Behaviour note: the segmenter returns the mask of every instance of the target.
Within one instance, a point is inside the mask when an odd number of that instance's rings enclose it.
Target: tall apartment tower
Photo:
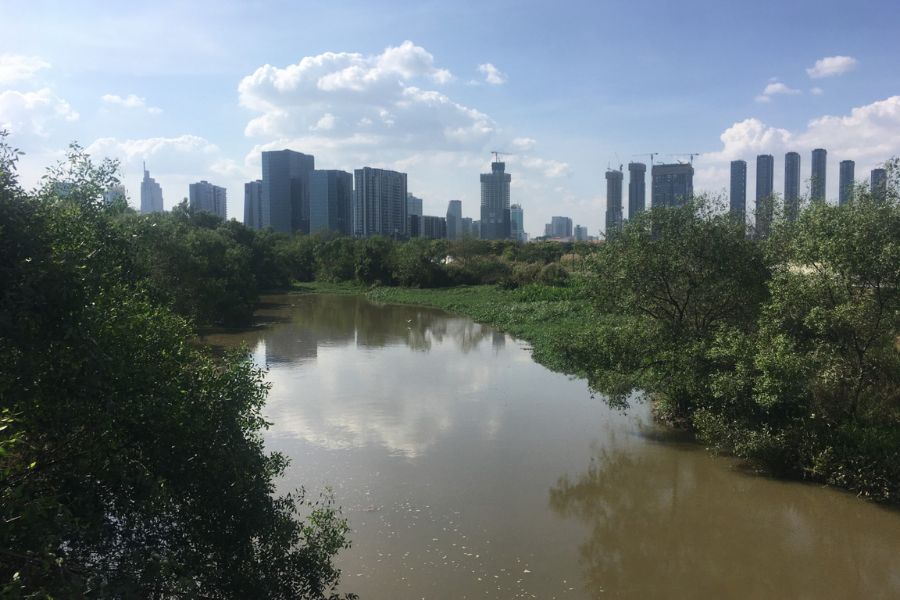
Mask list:
[[[161,187],[150,175],[144,162],[143,175],[143,179],[141,183],[140,204],[140,213],[145,214],[164,211],[163,204],[163,197]]]
[[[576,225],[574,228],[574,240],[577,242],[585,242],[589,241],[588,229],[586,226]]]
[[[629,195],[628,206],[628,220],[635,218],[638,214],[646,209],[646,196],[645,183],[646,165],[643,163],[629,163],[629,186],[628,191]]]
[[[758,155],[756,169],[756,203],[755,207],[756,219],[755,223],[757,236],[761,238],[768,237],[770,231],[773,214],[774,202],[774,157],[770,155]]]
[[[812,160],[810,186],[810,197],[811,201],[825,201],[826,197],[826,174],[827,150],[819,148],[812,151]]]
[[[521,205],[517,204],[512,204],[510,207],[510,216],[511,238],[520,244],[526,242],[524,228],[524,214]]]
[[[382,235],[394,238],[402,238],[408,236],[407,189],[407,175],[396,171],[366,167],[355,170],[354,211],[354,236],[367,238],[376,235]]]
[[[784,197],[785,217],[790,221],[795,221],[799,213],[800,191],[800,174],[801,158],[798,152],[787,152],[785,156]]]
[[[511,235],[510,216],[510,191],[511,175],[505,172],[505,162],[494,161],[491,165],[492,173],[480,175],[481,189],[481,204],[480,237],[486,240],[508,239]]]
[[[887,189],[887,170],[882,168],[871,169],[870,178],[870,189],[874,198],[882,201],[886,199]]]
[[[839,165],[839,205],[843,205],[852,200],[853,192],[853,188],[855,181],[855,162],[851,160],[842,160]]]
[[[407,212],[408,216],[423,216],[423,202],[422,198],[419,198],[410,193],[407,193]]]
[[[551,222],[545,226],[545,233],[548,237],[559,238],[571,238],[573,234],[573,224],[571,218],[562,216],[551,216]]]
[[[353,175],[347,172],[339,170],[314,170],[310,175],[309,195],[310,199],[310,233],[322,231],[331,231],[344,235],[353,235]]]
[[[262,182],[263,228],[271,227],[274,231],[288,233],[295,231],[309,233],[309,175],[314,169],[314,156],[290,150],[279,151],[263,151],[262,156]]]
[[[735,221],[743,225],[746,223],[746,186],[747,166],[746,161],[740,160],[735,160],[730,162],[730,184],[729,211]]]
[[[605,217],[605,231],[608,238],[621,231],[623,222],[622,211],[622,202],[623,172],[621,170],[607,170],[605,175],[607,184],[607,205]]]
[[[257,230],[262,229],[262,180],[258,180],[250,182],[244,184],[244,218],[243,222],[246,227]]]
[[[652,176],[651,203],[653,207],[673,207],[683,205],[693,197],[693,177],[694,171],[691,164],[665,164],[653,165],[651,172]]]
[[[462,206],[460,200],[449,200],[446,218],[447,239],[452,240],[460,239],[462,236]]]
[[[193,209],[199,211],[205,211],[216,215],[223,219],[227,219],[226,189],[203,180],[189,185],[189,206]]]

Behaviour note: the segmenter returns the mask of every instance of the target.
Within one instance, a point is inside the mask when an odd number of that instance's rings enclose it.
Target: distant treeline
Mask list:
[[[218,356],[198,347],[193,322],[226,322],[247,318],[259,286],[283,282],[265,279],[278,270],[265,263],[272,255],[243,227],[179,213],[161,218],[136,219],[123,204],[104,204],[103,193],[115,183],[113,163],[93,164],[77,146],[33,193],[19,187],[15,170],[18,153],[5,144],[0,131],[0,595],[4,598],[334,598],[339,574],[331,558],[348,544],[348,527],[328,497],[308,498],[301,489],[290,495],[275,495],[275,482],[286,468],[286,457],[264,451],[261,432],[267,425],[260,414],[268,387],[245,351]]]

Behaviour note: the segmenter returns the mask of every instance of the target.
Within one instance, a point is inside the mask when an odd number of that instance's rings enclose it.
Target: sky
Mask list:
[[[569,216],[596,236],[603,228],[606,205],[605,170],[633,161],[676,162],[695,152],[695,191],[726,194],[730,160],[748,161],[748,205],[755,194],[755,155],[775,154],[775,190],[783,190],[784,152],[793,150],[801,153],[801,178],[808,181],[811,149],[828,149],[827,198],[836,199],[839,161],[855,159],[857,180],[900,151],[900,2],[810,0],[739,2],[730,0],[543,2],[495,0],[491,2],[374,1],[286,2],[57,2],[0,0],[0,128],[10,131],[9,142],[24,151],[19,177],[27,187],[37,184],[45,168],[59,160],[69,143],[76,140],[96,158],[117,158],[132,205],[138,206],[143,161],[162,188],[167,209],[188,195],[188,184],[202,179],[228,188],[228,216],[243,219],[243,182],[261,178],[260,151],[287,148],[315,155],[316,168],[352,170],[366,165],[407,172],[409,191],[424,199],[424,213],[444,215],[449,199],[461,199],[464,217],[479,218],[480,173],[490,171],[491,151],[500,150],[512,176],[511,201],[523,205],[526,232],[539,236],[552,215]]]

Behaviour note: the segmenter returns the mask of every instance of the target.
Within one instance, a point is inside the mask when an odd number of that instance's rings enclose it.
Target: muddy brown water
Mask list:
[[[552,372],[531,360],[528,344],[468,319],[421,307],[373,305],[361,297],[333,295],[268,296],[258,315],[262,326],[244,332],[212,335],[205,341],[222,347],[246,343],[272,385],[264,413],[273,425],[265,434],[266,448],[286,454],[293,461],[278,487],[285,492],[303,484],[313,495],[330,487],[352,526],[352,547],[336,558],[343,572],[341,588],[371,599],[449,598],[900,598],[900,512],[883,508],[836,490],[747,474],[735,461],[711,455],[696,445],[674,441],[654,426],[644,405],[624,413],[608,409],[583,381]]]

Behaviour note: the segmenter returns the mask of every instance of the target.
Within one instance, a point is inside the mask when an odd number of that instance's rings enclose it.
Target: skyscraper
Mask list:
[[[310,175],[310,233],[321,231],[331,231],[345,235],[352,235],[353,203],[353,177],[350,173],[339,170],[314,170]]]
[[[480,237],[487,240],[504,239],[510,238],[511,231],[510,220],[510,191],[511,175],[505,172],[505,162],[494,161],[491,165],[492,173],[480,175],[481,189],[481,204]]]
[[[290,150],[264,151],[262,155],[262,228],[271,227],[274,231],[289,233],[293,231],[309,232],[309,175],[314,169],[314,156]]]
[[[553,216],[550,223],[545,226],[545,236],[553,238],[571,238],[573,234],[572,218],[560,216]]]
[[[608,170],[605,175],[607,183],[607,189],[606,193],[607,203],[605,218],[605,232],[607,237],[611,237],[622,229],[622,198],[623,174],[621,170]]]
[[[773,216],[774,194],[774,157],[770,155],[758,155],[756,169],[756,188],[755,223],[757,236],[761,238],[768,237]]]
[[[576,225],[574,229],[574,238],[576,242],[587,242],[589,238],[588,232],[588,228],[586,226]]]
[[[652,166],[652,176],[651,203],[653,207],[671,207],[680,206],[689,201],[693,196],[693,177],[694,171],[691,164],[661,164]]]
[[[876,168],[871,170],[870,177],[870,189],[874,198],[882,201],[886,198],[887,188],[887,171],[883,168]]]
[[[646,171],[646,165],[643,163],[629,163],[629,186],[628,191],[629,195],[628,208],[628,220],[635,218],[638,214],[646,209],[645,177]]]
[[[410,193],[407,193],[407,212],[408,216],[423,216],[423,200],[417,197]]]
[[[521,205],[517,204],[512,204],[510,207],[510,217],[511,235],[512,239],[519,243],[525,243],[524,220],[524,214]]]
[[[394,238],[407,237],[407,175],[396,171],[365,167],[355,170],[354,209],[354,234],[358,237],[370,237],[376,235],[382,235]]]
[[[839,205],[844,205],[852,199],[853,193],[853,188],[855,181],[855,162],[851,160],[842,160],[839,165]]]
[[[801,156],[796,152],[787,152],[785,156],[784,197],[785,211],[785,215],[788,220],[792,221],[796,219],[799,213],[800,191],[800,178]]]
[[[141,192],[140,213],[145,214],[164,211],[163,198],[162,191],[160,185],[151,177],[144,163],[143,175],[144,174],[141,184]]]
[[[447,239],[451,240],[455,240],[462,237],[462,209],[460,200],[449,200],[446,216],[446,221]]]
[[[729,211],[733,218],[739,223],[743,225],[746,223],[746,176],[747,168],[746,161],[740,160],[735,160],[730,162],[730,182]]]
[[[189,204],[190,208],[196,211],[204,211],[218,216],[223,219],[227,219],[226,190],[224,187],[216,186],[204,180],[197,183],[189,184]]]
[[[811,201],[825,201],[826,197],[826,172],[827,150],[819,148],[812,151],[812,167],[810,183],[810,197]]]
[[[254,229],[262,229],[263,218],[262,217],[262,180],[258,180],[250,182],[244,184],[244,225],[249,228]]]

